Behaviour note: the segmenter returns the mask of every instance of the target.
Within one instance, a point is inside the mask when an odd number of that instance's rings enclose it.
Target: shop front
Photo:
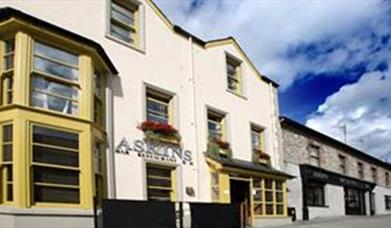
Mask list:
[[[375,184],[342,175],[309,165],[301,165],[300,169],[303,188],[303,220],[307,220],[317,216],[338,215],[369,215],[369,208],[371,204],[370,195],[375,186]]]
[[[211,173],[212,181],[211,185],[212,191],[212,201],[223,203],[239,203],[241,206],[241,215],[243,223],[254,226],[272,224],[281,224],[286,223],[290,220],[287,214],[287,197],[286,180],[292,178],[292,176],[277,170],[266,164],[256,163],[237,159],[220,157],[206,157]]]

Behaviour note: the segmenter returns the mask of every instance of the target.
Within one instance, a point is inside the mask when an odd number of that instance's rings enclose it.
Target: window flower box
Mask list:
[[[253,149],[253,162],[258,163],[262,163],[269,164],[270,162],[270,157],[271,159],[270,155],[261,150],[257,149]]]
[[[181,140],[181,138],[177,130],[173,126],[169,124],[152,121],[143,121],[138,127],[138,129],[142,130],[144,132],[146,141],[159,141],[165,143],[175,144],[179,144]]]
[[[210,138],[208,143],[207,146],[207,154],[213,157],[217,157],[222,156],[231,159],[232,157],[232,151],[229,142],[223,141],[224,140]]]

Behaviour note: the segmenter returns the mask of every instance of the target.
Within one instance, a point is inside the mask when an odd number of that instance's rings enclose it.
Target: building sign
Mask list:
[[[324,183],[329,184],[342,186],[359,189],[366,190],[372,190],[375,186],[375,184],[373,183],[368,182],[356,179],[336,173],[332,172],[316,167],[308,165],[300,165],[300,169],[302,178],[304,182],[311,181],[315,181]]]
[[[153,141],[135,140],[130,144],[124,137],[116,148],[115,151],[116,153],[126,155],[131,155],[131,153],[136,153],[138,156],[161,161],[177,163],[178,160],[185,164],[193,165],[192,154],[190,150],[182,149],[180,146],[163,143],[157,141]]]

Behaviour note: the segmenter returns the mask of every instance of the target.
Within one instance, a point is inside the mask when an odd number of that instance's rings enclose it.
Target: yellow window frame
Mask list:
[[[12,154],[12,161],[3,161],[3,146],[6,145],[13,145],[13,139],[14,141],[13,133],[14,135],[14,130],[12,130],[12,136],[11,141],[3,142],[3,132],[4,126],[11,126],[13,129],[13,123],[11,122],[2,122],[4,123],[0,123],[0,185],[1,183],[0,190],[0,204],[8,205],[13,204],[14,200],[15,200],[14,191],[11,193],[13,197],[12,196],[13,200],[8,200],[8,185],[11,184],[13,189],[15,188],[14,185],[14,178],[12,175],[12,181],[8,181],[8,176],[9,168],[13,169],[14,168],[13,163],[14,157]],[[13,153],[13,149],[12,147],[11,153]],[[14,173],[13,170],[12,173]]]
[[[13,95],[14,91],[13,87],[13,77],[15,64],[15,60],[12,68],[6,69],[4,63],[5,65],[4,60],[7,56],[11,56],[12,55],[14,59],[15,57],[15,48],[16,44],[15,40],[13,36],[12,36],[0,41],[0,52],[1,60],[0,67],[1,65],[0,78],[0,92],[1,90],[0,97],[0,104],[1,106],[5,106],[13,103]],[[11,52],[6,53],[6,41],[8,40],[12,40],[14,44],[14,50]],[[10,90],[8,87],[10,82],[12,86]],[[8,102],[8,99],[10,99],[10,102]],[[8,97],[10,96],[11,98]]]
[[[176,200],[176,174],[176,167],[170,166],[166,166],[158,164],[152,163],[147,163],[146,166],[146,178],[148,179],[149,177],[153,178],[158,179],[163,179],[167,180],[170,179],[171,181],[171,185],[170,187],[166,187],[149,185],[148,184],[146,180],[147,185],[146,186],[147,198],[149,198],[148,193],[148,189],[154,189],[161,190],[170,191],[170,200],[173,202],[177,201]],[[156,177],[156,175],[148,175],[148,173],[147,171],[149,167],[156,169],[169,170],[170,172],[170,178],[161,177],[157,178]],[[160,197],[154,197],[158,199]]]
[[[63,206],[68,207],[80,207],[82,204],[82,197],[83,195],[81,191],[82,187],[82,172],[80,162],[81,158],[80,147],[80,132],[76,130],[67,129],[59,127],[37,123],[30,123],[29,126],[29,134],[30,154],[29,152],[30,161],[29,161],[31,169],[30,170],[30,204],[34,206],[55,207]],[[71,151],[78,154],[79,166],[75,167],[60,165],[46,163],[36,162],[33,161],[33,145],[37,145],[41,146],[44,145],[48,147],[53,149],[57,148],[62,150]],[[77,149],[69,148],[60,146],[56,146],[48,144],[36,143],[33,142],[33,131],[34,127],[40,127],[78,135],[79,148]],[[73,171],[77,171],[79,176],[79,185],[57,184],[55,183],[37,182],[34,181],[34,176],[33,167],[37,167],[52,168]],[[34,199],[34,190],[35,186],[42,186],[58,188],[69,189],[79,189],[79,203],[52,202],[36,202]]]
[[[255,200],[253,195],[252,198],[252,210],[254,214],[255,217],[283,217],[287,216],[287,198],[286,181],[282,180],[267,178],[262,177],[256,178],[254,177],[252,180],[252,191],[254,190],[258,190],[262,192],[262,200]],[[255,211],[255,204],[262,204],[262,214],[256,214]],[[266,205],[272,205],[273,209],[273,213],[271,214],[267,214],[266,211]],[[271,192],[273,197],[273,201],[267,201],[266,198],[266,192]],[[283,201],[281,202],[277,202],[277,193],[282,193]],[[276,182],[279,181],[282,183],[282,189],[277,191],[276,186]],[[271,188],[266,188],[265,181],[268,180],[272,181],[272,185]],[[283,208],[283,213],[281,214],[277,214],[277,206],[282,206]],[[255,187],[253,183],[254,183],[254,179],[260,181],[260,187]]]

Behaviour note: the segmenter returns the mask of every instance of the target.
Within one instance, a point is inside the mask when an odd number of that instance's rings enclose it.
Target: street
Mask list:
[[[378,216],[368,217],[370,216],[362,217],[350,216],[334,218],[320,219],[316,219],[312,221],[306,222],[298,222],[290,225],[282,226],[278,226],[281,228],[326,228],[340,227],[343,228],[387,228],[391,227],[391,215],[384,216]]]

